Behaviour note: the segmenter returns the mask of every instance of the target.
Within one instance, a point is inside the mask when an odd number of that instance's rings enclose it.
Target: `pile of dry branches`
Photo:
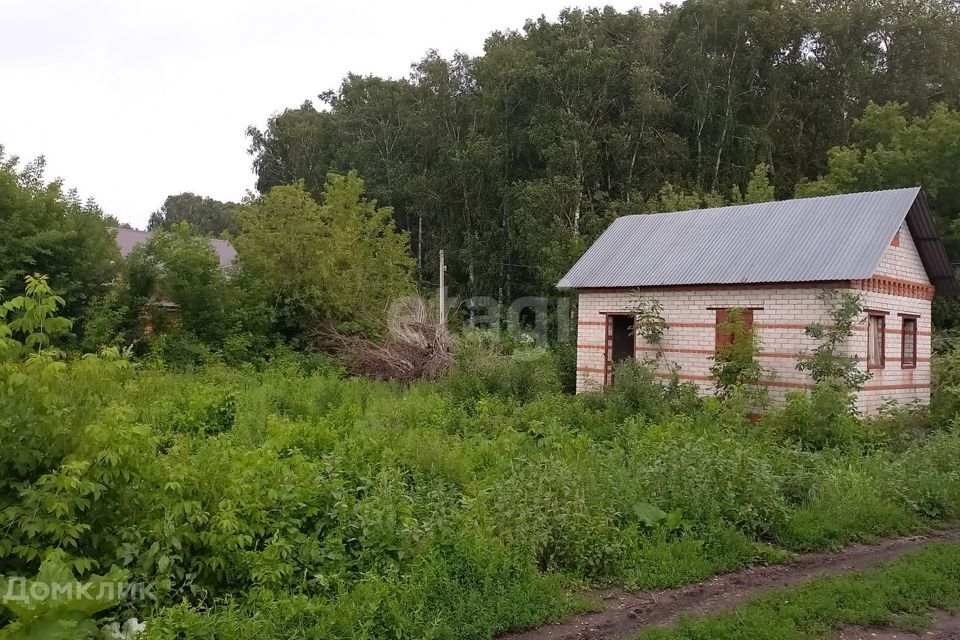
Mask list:
[[[422,298],[411,298],[398,302],[392,307],[384,340],[377,342],[361,336],[351,336],[335,333],[329,337],[329,343],[352,374],[379,380],[391,380],[404,382],[439,379],[453,363],[452,351],[453,341],[445,326],[441,324]]]

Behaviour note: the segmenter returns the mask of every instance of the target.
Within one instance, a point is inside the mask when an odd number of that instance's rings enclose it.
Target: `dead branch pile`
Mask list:
[[[441,325],[424,300],[420,298],[412,298],[396,303],[391,309],[385,338],[378,342],[359,336],[351,336],[334,333],[330,338],[331,345],[351,374],[364,376],[377,380],[390,380],[404,382],[420,380],[436,380],[443,376],[453,363],[453,340],[445,326]]]

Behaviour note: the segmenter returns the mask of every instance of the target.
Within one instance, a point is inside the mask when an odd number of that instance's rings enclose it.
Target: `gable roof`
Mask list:
[[[932,215],[919,187],[665,213],[627,216],[616,219],[559,282],[557,288],[618,288],[687,285],[806,282],[870,279],[891,242],[905,218],[928,274],[939,293],[960,293],[949,260],[934,226]]]
[[[111,228],[110,231],[114,233],[115,238],[122,256],[126,257],[138,246],[148,241],[152,237],[152,232],[123,228]],[[228,241],[219,239],[209,239],[211,247],[218,257],[221,268],[227,268],[234,262],[237,253],[233,246]]]

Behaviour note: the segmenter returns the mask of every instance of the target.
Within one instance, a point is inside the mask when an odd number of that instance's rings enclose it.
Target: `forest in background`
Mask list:
[[[145,336],[151,302],[166,299],[183,311],[177,338],[164,339],[192,360],[207,351],[244,353],[287,340],[316,345],[324,335],[382,333],[382,317],[389,300],[418,290],[431,296],[437,289],[438,251],[445,250],[450,298],[490,297],[505,305],[526,294],[558,299],[554,284],[610,222],[619,215],[918,185],[924,187],[951,257],[960,262],[960,43],[960,3],[943,0],[867,1],[690,0],[654,11],[568,10],[555,19],[530,20],[521,31],[494,32],[479,56],[428,54],[401,80],[349,74],[340,86],[272,117],[265,128],[247,130],[258,192],[238,205],[191,193],[172,195],[150,216],[149,229],[172,234],[121,262],[105,229],[119,223],[43,177],[43,160],[23,166],[0,156],[0,286],[10,295],[22,292],[24,275],[43,272],[66,301],[64,314],[74,320],[75,345],[85,350],[158,341],[162,335]],[[240,251],[234,274],[221,273],[201,237],[229,237]],[[950,329],[960,316],[955,301],[936,300],[935,324]],[[143,277],[114,279],[124,268]],[[461,316],[476,314],[468,303],[459,308]]]
[[[742,201],[753,177],[759,180],[753,199],[923,185],[931,199],[952,257],[960,260],[960,236],[952,224],[960,212],[960,121],[954,111],[960,99],[960,13],[957,2],[940,0],[798,0],[690,0],[655,11],[569,10],[554,20],[533,19],[519,32],[493,32],[479,57],[427,55],[413,65],[409,79],[349,75],[340,87],[321,93],[319,102],[286,109],[262,129],[249,129],[259,191],[302,179],[308,191],[318,194],[328,171],[358,170],[372,198],[393,208],[397,225],[409,233],[421,285],[436,286],[437,250],[446,249],[451,290],[460,296],[489,295],[506,302],[519,295],[544,295],[613,218],[624,214],[695,208]]]

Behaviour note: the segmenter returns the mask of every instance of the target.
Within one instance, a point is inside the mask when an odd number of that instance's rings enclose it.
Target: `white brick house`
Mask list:
[[[760,363],[769,374],[763,382],[773,399],[782,399],[789,390],[811,388],[810,374],[796,370],[797,358],[817,344],[803,333],[810,322],[828,322],[827,310],[817,296],[827,287],[860,294],[865,311],[845,347],[872,376],[858,395],[858,409],[870,413],[888,400],[928,402],[930,397],[931,301],[935,292],[954,296],[959,290],[921,190],[914,188],[660,214],[628,216],[616,220],[557,285],[578,290],[577,392],[602,388],[611,378],[614,363],[622,358],[653,356],[658,375],[666,377],[678,366],[680,379],[696,382],[706,394],[713,390],[709,369],[720,333],[716,328],[729,308],[742,307],[760,339]],[[660,301],[667,326],[660,344],[655,347],[633,332],[631,311],[636,294]]]

